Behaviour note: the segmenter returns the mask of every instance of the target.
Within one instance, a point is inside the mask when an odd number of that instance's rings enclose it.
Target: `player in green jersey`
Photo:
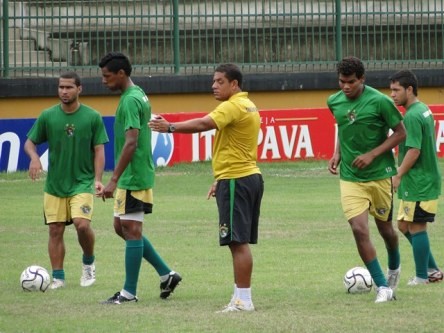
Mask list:
[[[328,163],[328,168],[331,173],[336,175],[339,169],[340,178],[341,200],[344,213],[351,227],[360,256],[373,278],[377,292],[376,303],[385,302],[394,299],[394,292],[399,281],[400,271],[400,260],[398,238],[397,233],[392,224],[392,214],[393,206],[391,177],[397,173],[392,149],[405,139],[405,130],[402,120],[402,116],[390,99],[380,92],[365,84],[365,69],[361,60],[355,57],[346,57],[337,64],[340,91],[330,96],[327,101],[328,106],[336,120],[338,128],[338,136],[334,154]],[[381,268],[374,245],[371,243],[368,221],[368,214],[373,216],[379,232],[384,240],[388,255],[388,276],[386,277]],[[393,129],[393,134],[388,136],[389,129]]]
[[[416,275],[407,283],[411,285],[426,284],[430,282],[437,282],[443,280],[443,273],[438,267],[431,252],[427,229],[427,223],[434,222],[437,209],[438,199],[441,193],[441,176],[436,151],[435,126],[433,115],[429,108],[417,98],[418,92],[418,82],[416,76],[409,70],[401,70],[393,75],[390,79],[391,96],[397,106],[402,106],[405,110],[404,122],[407,132],[407,139],[399,145],[399,160],[398,174],[393,177],[394,190],[398,192],[398,196],[401,200],[398,213],[398,227],[412,245],[413,253],[416,269]]]
[[[221,102],[216,108],[206,116],[172,124],[160,116],[150,122],[150,126],[154,131],[165,132],[195,133],[216,129],[213,149],[212,164],[215,180],[208,193],[208,198],[215,197],[219,213],[219,242],[221,246],[228,246],[232,255],[234,274],[234,290],[230,303],[220,312],[255,311],[251,296],[251,280],[253,265],[253,259],[249,244],[256,244],[258,237],[258,228],[260,209],[264,186],[260,170],[256,164],[257,158],[257,145],[260,126],[260,116],[257,108],[248,97],[248,93],[242,91],[242,74],[239,68],[233,64],[222,64],[217,67],[214,73],[212,87],[215,98]]]
[[[103,198],[113,198],[115,191],[114,210],[114,229],[118,236],[125,240],[125,269],[126,277],[123,289],[102,303],[119,304],[138,300],[136,293],[140,268],[143,259],[149,262],[156,270],[160,277],[160,298],[167,299],[182,279],[179,274],[171,270],[159,255],[143,232],[144,214],[152,213],[154,178],[155,172],[151,149],[151,131],[147,124],[151,116],[151,106],[147,96],[139,86],[135,85],[130,77],[132,71],[132,67],[127,56],[117,52],[111,52],[101,59],[99,65],[102,72],[102,81],[111,91],[121,91],[121,96],[116,112],[114,126],[114,138],[115,166],[110,180],[101,193]]]
[[[29,132],[24,148],[31,160],[29,170],[30,177],[34,180],[38,178],[43,168],[37,152],[37,145],[47,142],[49,147],[49,159],[48,172],[44,190],[44,212],[45,222],[49,227],[49,235],[48,250],[53,272],[53,279],[49,288],[56,289],[65,286],[65,278],[64,263],[65,251],[64,236],[65,226],[73,223],[77,231],[79,243],[83,251],[83,271],[80,282],[81,286],[91,286],[95,281],[94,247],[95,239],[94,233],[90,225],[93,211],[93,191],[101,192],[102,188],[102,175],[105,163],[104,144],[109,141],[101,115],[96,111],[85,105],[80,103],[79,98],[82,88],[79,76],[74,72],[67,72],[60,76],[58,86],[58,93],[61,103],[43,111]]]

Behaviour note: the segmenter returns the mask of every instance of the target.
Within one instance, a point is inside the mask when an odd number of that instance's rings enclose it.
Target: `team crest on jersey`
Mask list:
[[[65,131],[68,137],[72,137],[74,134],[75,129],[75,125],[73,124],[66,124],[65,127]]]
[[[350,124],[354,123],[357,117],[357,115],[356,110],[352,109],[354,110],[348,110],[347,114],[347,118],[348,118]]]
[[[84,205],[80,207],[80,208],[84,214],[89,214],[91,210],[91,207],[87,205]]]
[[[220,225],[220,228],[219,233],[221,238],[225,238],[228,234],[229,229],[226,224],[222,224],[224,225]]]
[[[377,208],[376,210],[379,215],[384,215],[386,213],[387,209],[385,208]]]

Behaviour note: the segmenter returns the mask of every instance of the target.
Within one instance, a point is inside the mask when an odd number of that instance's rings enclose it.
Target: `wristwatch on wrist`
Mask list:
[[[171,122],[168,126],[168,131],[166,132],[171,133],[173,133],[176,129],[173,123],[172,125]]]

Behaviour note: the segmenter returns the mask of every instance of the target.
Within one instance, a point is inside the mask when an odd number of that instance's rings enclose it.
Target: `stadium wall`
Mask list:
[[[244,76],[244,90],[249,91],[252,98],[261,109],[294,108],[309,108],[324,107],[326,99],[330,94],[338,89],[337,73],[318,72],[320,73],[250,74]],[[144,89],[148,94],[153,105],[153,111],[159,113],[194,112],[206,112],[212,109],[217,103],[211,95],[212,75],[193,75],[191,76],[155,76],[133,77],[133,81]],[[22,78],[18,79],[0,79],[0,118],[19,118],[36,117],[41,110],[57,102],[57,78]],[[118,101],[118,95],[109,91],[103,86],[99,77],[89,78],[83,78],[82,102],[90,105],[100,111],[104,115],[113,115]],[[436,70],[415,70],[420,84],[420,99],[429,104],[444,104],[444,69]],[[366,76],[366,83],[388,93],[389,77],[394,71],[369,71]]]

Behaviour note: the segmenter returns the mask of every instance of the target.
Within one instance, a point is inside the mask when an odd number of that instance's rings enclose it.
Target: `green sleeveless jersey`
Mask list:
[[[330,96],[327,101],[327,105],[335,117],[338,128],[338,135],[340,146],[341,157],[340,168],[340,176],[343,180],[355,182],[361,182],[384,179],[392,176],[396,174],[396,169],[394,156],[392,151],[388,151],[375,158],[371,164],[362,170],[352,166],[352,163],[357,156],[367,153],[381,144],[387,139],[389,129],[397,126],[402,120],[402,116],[390,98],[373,88],[365,85],[362,93],[357,99],[350,99],[346,97],[344,93],[340,91]]]
[[[82,193],[93,193],[95,176],[94,161],[94,146],[108,142],[108,138],[101,115],[93,109],[82,104],[74,113],[66,113],[62,110],[61,105],[57,105],[43,111],[27,134],[28,138],[36,145],[47,142],[49,149],[49,155],[48,172],[44,191],[58,197],[67,197]]]
[[[152,156],[151,143],[151,131],[147,124],[151,117],[151,106],[147,96],[139,86],[132,86],[125,90],[121,96],[115,117],[114,130],[114,144],[116,164],[119,159],[125,142],[125,134],[128,129],[139,129],[138,144],[131,161],[122,174],[117,184],[118,188],[130,190],[141,190],[153,188],[154,184],[154,164]]]
[[[441,173],[439,168],[436,150],[435,127],[433,115],[428,106],[421,102],[418,102],[411,105],[405,113],[404,122],[407,132],[407,139],[399,145],[399,164],[401,164],[409,148],[415,148],[420,150],[420,154],[416,162],[410,170],[402,177],[398,192],[398,197],[403,200],[408,201],[425,201],[437,199],[441,192]]]

